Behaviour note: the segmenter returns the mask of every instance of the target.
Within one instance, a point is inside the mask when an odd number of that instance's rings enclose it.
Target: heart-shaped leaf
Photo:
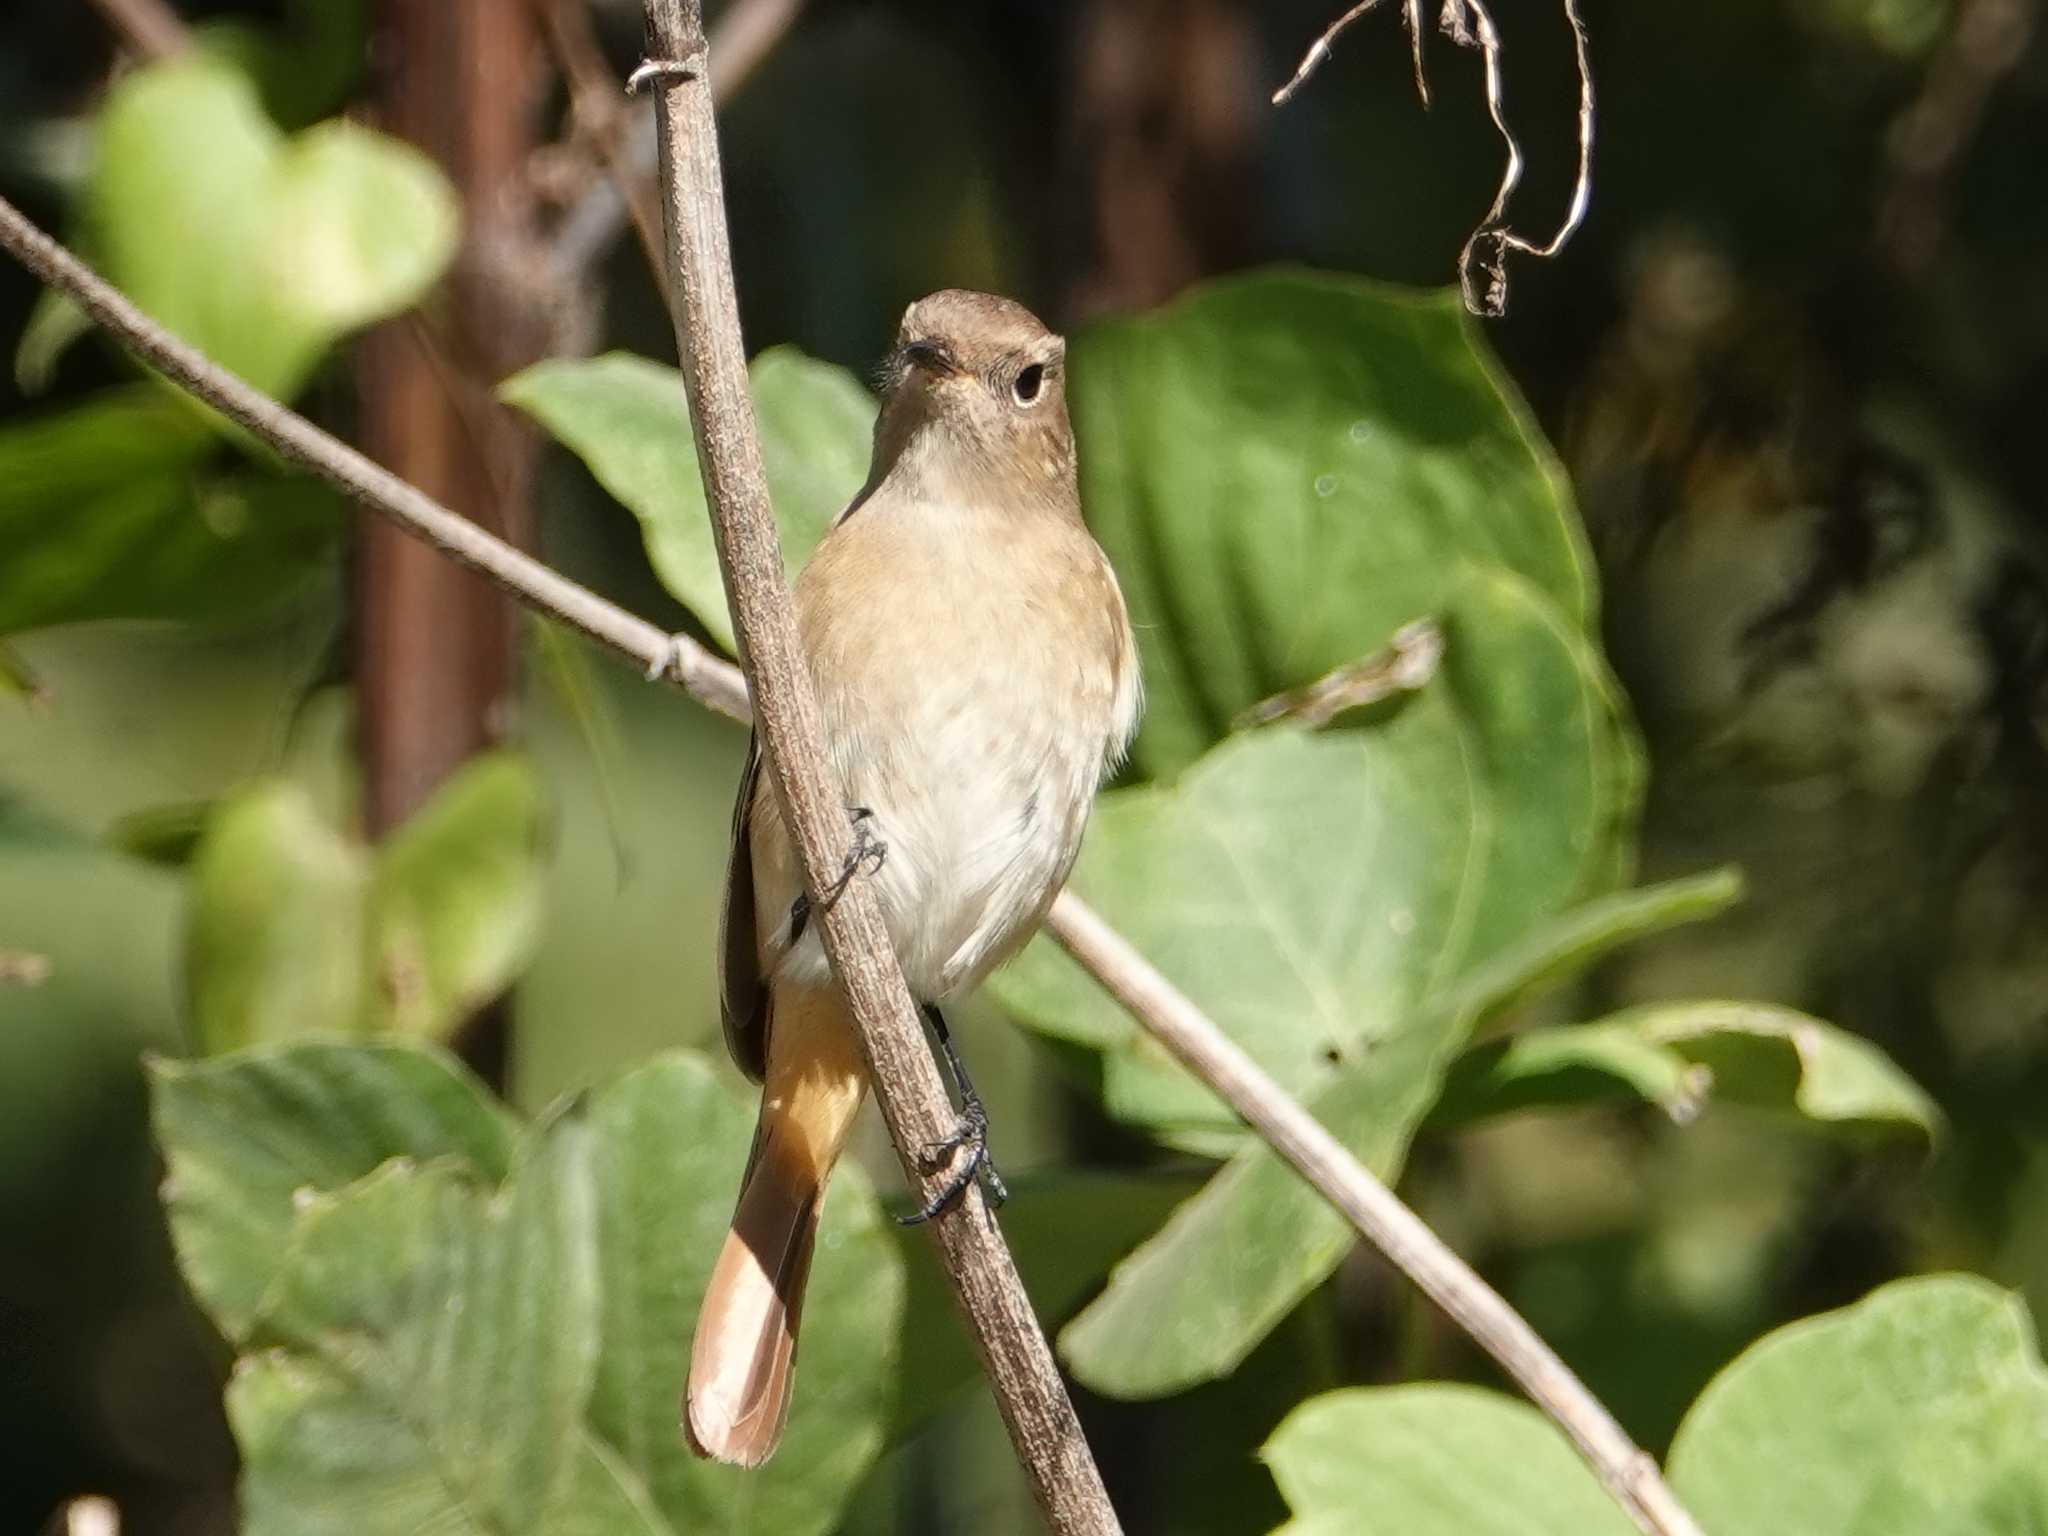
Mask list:
[[[85,193],[86,241],[107,276],[154,318],[269,394],[295,395],[325,351],[346,333],[410,306],[438,279],[454,255],[458,234],[457,200],[430,160],[400,142],[342,122],[326,123],[288,140],[268,119],[247,76],[219,59],[195,53],[137,71],[115,85],[98,116],[94,167]]]
[[[503,1178],[512,1160],[512,1127],[468,1074],[442,1055],[394,1045],[303,1044],[286,1049],[268,1047],[204,1062],[151,1062],[154,1126],[169,1167],[163,1195],[182,1268],[195,1293],[231,1343],[247,1342],[255,1312],[279,1272],[301,1192],[339,1191],[394,1158],[462,1163],[487,1182]]]
[[[591,360],[555,360],[532,367],[501,386],[504,399],[529,413],[585,462],[601,484],[639,519],[650,560],[663,583],[729,652],[734,643],[685,406],[681,376],[676,370],[625,354],[614,354]],[[787,347],[757,356],[750,370],[750,384],[771,496],[789,570],[799,567],[831,521],[861,487],[867,471],[876,402],[850,374]]]

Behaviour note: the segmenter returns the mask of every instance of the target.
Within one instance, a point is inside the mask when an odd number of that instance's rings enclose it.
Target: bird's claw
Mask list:
[[[841,871],[826,894],[823,905],[828,909],[837,903],[855,876],[864,870],[870,874],[878,873],[886,860],[887,844],[874,836],[871,824],[875,814],[869,807],[855,806],[850,808],[850,817],[853,827],[853,840]]]
[[[1008,1191],[990,1154],[988,1143],[988,1116],[978,1097],[964,1103],[960,1120],[953,1133],[926,1148],[926,1167],[934,1169],[963,1150],[968,1154],[944,1185],[917,1213],[897,1219],[902,1226],[922,1225],[955,1203],[978,1178],[982,1183],[990,1211],[1000,1207],[1008,1199]]]

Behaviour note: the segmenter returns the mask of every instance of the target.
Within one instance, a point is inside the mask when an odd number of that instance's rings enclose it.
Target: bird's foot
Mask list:
[[[875,836],[872,827],[874,812],[863,805],[848,808],[853,829],[853,840],[841,871],[825,895],[824,905],[828,910],[841,898],[855,876],[864,871],[870,874],[878,873],[886,860],[887,845]]]
[[[951,1134],[926,1148],[926,1167],[933,1169],[950,1160],[959,1162],[942,1189],[915,1214],[897,1219],[901,1225],[912,1226],[927,1222],[961,1198],[970,1184],[980,1179],[991,1210],[1002,1206],[1009,1194],[989,1151],[988,1140],[989,1123],[986,1109],[978,1096],[968,1096],[963,1103],[960,1121]]]

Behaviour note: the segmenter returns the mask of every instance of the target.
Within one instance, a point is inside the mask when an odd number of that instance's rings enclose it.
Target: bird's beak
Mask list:
[[[962,371],[950,352],[940,343],[927,340],[905,342],[898,350],[899,363],[904,368],[915,368],[933,378],[941,378],[957,374]]]

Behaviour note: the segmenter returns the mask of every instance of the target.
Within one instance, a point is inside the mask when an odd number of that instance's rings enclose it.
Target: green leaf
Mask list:
[[[1636,1528],[1586,1469],[1561,1434],[1535,1409],[1499,1394],[1463,1385],[1431,1384],[1377,1389],[1348,1389],[1316,1397],[1288,1415],[1262,1452],[1295,1519],[1283,1528],[1284,1536],[1591,1536],[1629,1536]],[[1799,1530],[1802,1536],[1820,1536],[1805,1526],[1765,1524],[1753,1530]]]
[[[152,1061],[153,1119],[169,1167],[163,1195],[182,1268],[197,1297],[231,1342],[246,1342],[258,1305],[280,1271],[301,1191],[337,1191],[396,1157],[459,1160],[486,1181],[503,1178],[511,1159],[510,1125],[482,1089],[452,1058],[405,1044],[306,1044],[269,1046],[197,1063]]]
[[[1619,948],[1673,928],[1718,916],[1741,899],[1744,887],[1739,869],[1729,866],[1708,873],[1596,897],[1537,926],[1462,977],[1433,1005],[1476,1025],[1568,981]]]
[[[1068,1168],[1045,1169],[1009,1178],[1010,1196],[1002,1211],[1002,1224],[1036,1314],[1048,1326],[1065,1317],[1098,1286],[1113,1264],[1192,1193],[1193,1180],[1186,1175]],[[947,1396],[981,1378],[971,1339],[963,1329],[916,1327],[906,1330],[895,1438],[901,1438],[947,1405]],[[894,1234],[908,1273],[910,1300],[906,1310],[912,1319],[940,1315],[952,1304],[950,1286],[931,1242],[918,1228],[897,1227]]]
[[[1853,1307],[1781,1329],[1748,1350],[1711,1383],[1687,1415],[1669,1457],[1673,1487],[1707,1531],[1723,1536],[1782,1531],[1808,1536],[2005,1536],[2048,1528],[2048,1380],[2023,1299],[1973,1276],[1938,1276],[1887,1285]]]
[[[1245,1146],[1112,1274],[1105,1292],[1060,1334],[1060,1351],[1075,1375],[1096,1392],[1120,1398],[1161,1397],[1231,1373],[1291,1310],[1324,1281],[1357,1239],[1348,1222],[1260,1141]],[[1337,1075],[1306,1104],[1374,1173],[1391,1180],[1403,1160],[1412,1131],[1435,1096],[1437,1042],[1426,1032],[1406,1030],[1366,1049],[1357,1066]]]
[[[514,752],[495,752],[473,759],[436,792],[430,802],[393,833],[380,850],[370,902],[377,957],[375,1011],[382,1026],[417,1035],[442,1036],[514,981],[532,954],[541,923],[544,804],[538,776],[530,760]]]
[[[89,619],[114,617],[200,620],[242,614],[292,593],[324,561],[344,526],[344,506],[334,491],[308,477],[255,466],[223,469],[212,464],[218,442],[204,417],[160,386],[144,384],[109,390],[84,405],[0,430],[0,633]]]
[[[245,1467],[244,1506],[250,1530],[396,1536],[432,1529],[559,1533],[755,1529],[824,1536],[877,1455],[890,1408],[903,1303],[902,1263],[859,1169],[842,1168],[827,1197],[805,1316],[805,1346],[786,1443],[767,1469],[753,1475],[696,1461],[679,1437],[676,1415],[696,1308],[726,1226],[747,1147],[750,1116],[695,1056],[666,1056],[529,1130],[516,1149],[482,1094],[430,1046],[386,1044],[250,1052],[195,1067],[155,1067],[156,1116],[172,1169],[167,1193],[180,1260],[197,1293],[241,1348],[229,1404]]]
[[[1214,283],[1155,313],[1095,326],[1074,339],[1072,375],[1084,505],[1124,584],[1145,665],[1148,713],[1135,758],[1148,777],[1166,778],[1195,760],[1249,704],[1308,682],[1379,647],[1400,625],[1427,613],[1457,620],[1474,571],[1512,576],[1531,591],[1561,634],[1591,634],[1593,577],[1562,472],[1453,292],[1421,294],[1325,273],[1271,272]],[[1502,696],[1544,701],[1556,662],[1549,650],[1497,654],[1489,686]]]
[[[872,1191],[857,1168],[841,1165],[828,1189],[804,1315],[795,1400],[783,1445],[766,1467],[752,1474],[704,1462],[687,1452],[677,1428],[683,1374],[700,1300],[726,1229],[751,1137],[752,1109],[734,1101],[699,1058],[678,1054],[643,1067],[597,1096],[589,1116],[599,1142],[595,1166],[599,1255],[605,1343],[589,1408],[589,1423],[679,1533],[747,1528],[796,1536],[821,1536],[837,1527],[837,1512],[876,1459],[893,1404],[900,1323],[904,1316],[904,1269]],[[957,1331],[950,1319],[926,1315],[914,1326]]]
[[[591,1452],[578,1433],[598,1354],[600,1317],[594,1258],[591,1130],[573,1110],[537,1137],[498,1199],[484,1199],[466,1168],[395,1161],[354,1186],[301,1202],[280,1276],[258,1319],[259,1338],[327,1376],[320,1390],[280,1391],[277,1377],[230,1395],[231,1421],[246,1451],[242,1499],[249,1532],[407,1532],[448,1527],[513,1533],[558,1530],[571,1501],[586,1491],[576,1463]]]
[[[1942,1126],[1939,1108],[1881,1050],[1866,1040],[1798,1012],[1769,1005],[1732,1002],[1690,1002],[1641,1006],[1590,1024],[1523,1032],[1467,1052],[1451,1069],[1431,1123],[1447,1128],[1532,1108],[1555,1108],[1618,1098],[1646,1098],[1680,1121],[1689,1120],[1708,1102],[1723,1102],[1789,1116],[1802,1123],[1862,1136],[1911,1136],[1930,1146]]]
[[[458,217],[455,195],[428,159],[395,140],[337,121],[287,140],[262,112],[255,90],[240,70],[197,52],[139,70],[115,85],[99,115],[96,160],[84,203],[90,246],[106,274],[153,317],[269,394],[295,395],[329,347],[351,330],[409,307],[439,278],[457,249]]]
[[[366,906],[371,864],[366,852],[325,823],[302,788],[273,780],[238,796],[213,814],[199,845],[192,874],[186,945],[187,1003],[197,1043],[209,1055],[247,1045],[314,1034],[354,1032],[366,1009]]]
[[[678,371],[627,354],[613,354],[588,361],[545,361],[504,383],[501,396],[526,412],[586,463],[601,485],[639,518],[652,566],[668,590],[691,610],[713,639],[730,651],[734,646]],[[799,567],[831,521],[861,487],[868,468],[875,402],[850,373],[789,348],[776,348],[755,358],[749,374],[768,482],[789,570]]]

